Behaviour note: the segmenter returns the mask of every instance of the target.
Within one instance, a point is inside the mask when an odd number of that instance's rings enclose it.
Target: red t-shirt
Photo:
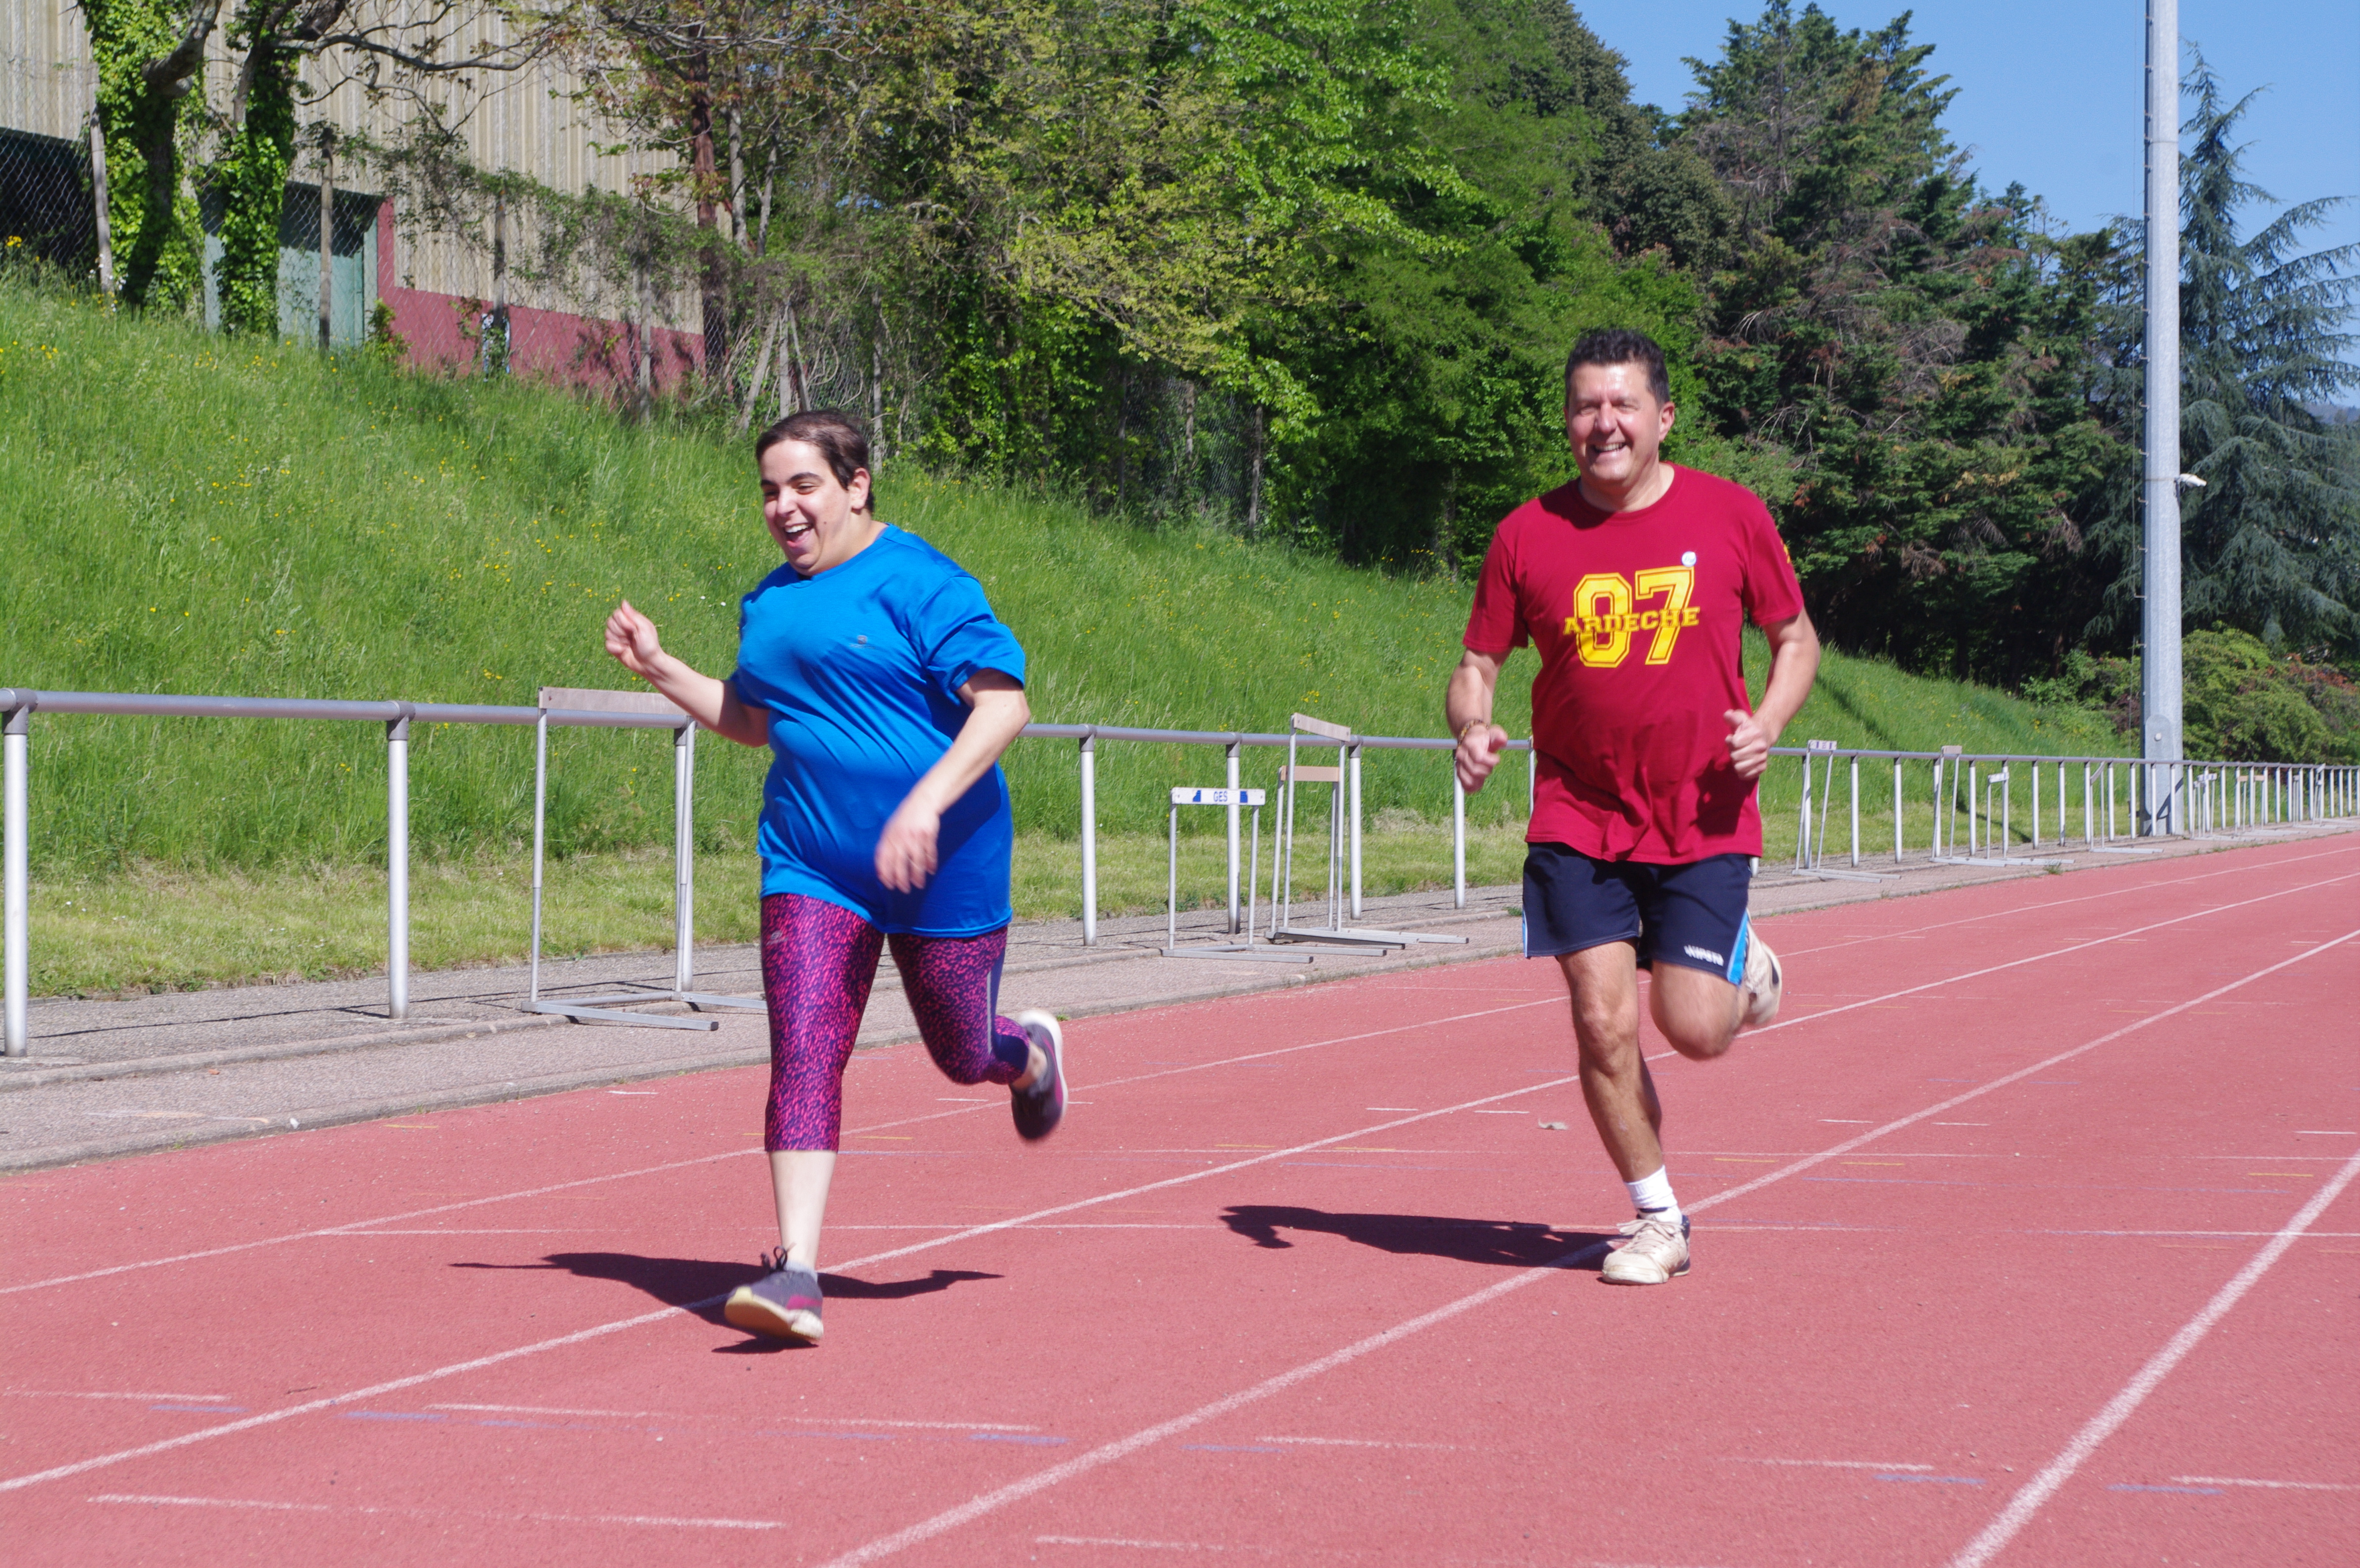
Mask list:
[[[1752,711],[1740,659],[1743,619],[1774,625],[1803,611],[1798,581],[1765,503],[1742,485],[1676,466],[1671,488],[1652,506],[1616,514],[1599,510],[1571,483],[1520,506],[1501,523],[1481,568],[1463,645],[1494,658],[1531,641],[1543,662],[1532,691],[1538,780],[1527,841],[1560,843],[1597,859],[1681,865],[1721,853],[1761,854],[1762,830],[1753,786],[1729,762],[1727,710]]]

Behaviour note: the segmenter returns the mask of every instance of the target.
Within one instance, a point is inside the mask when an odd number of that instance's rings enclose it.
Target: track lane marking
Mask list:
[[[517,1347],[135,1447],[1,1480],[0,1494],[69,1476],[452,1377],[551,1350],[572,1346],[681,1315],[693,1315],[723,1303],[727,1290],[687,1304],[672,1305]],[[1478,1106],[1578,1083],[1578,1075],[1568,1075],[1370,1127],[1351,1130],[1312,1142],[1116,1191],[1093,1196],[828,1266],[829,1273],[865,1266],[965,1240],[1030,1224],[1072,1212],[1219,1176]],[[1601,1241],[1589,1250],[1602,1251],[1607,1244]]]
[[[351,1232],[496,1203],[520,1201],[587,1186],[661,1174],[761,1152],[743,1148],[627,1171],[594,1176],[509,1193],[491,1195],[389,1215],[0,1288],[0,1297]],[[2055,957],[2064,956],[2150,930],[2353,879],[2347,874],[2213,907],[2122,933],[1776,1022],[1746,1033],[1761,1035]],[[1551,996],[1402,1025],[1102,1081],[1094,1088],[1103,1090],[1298,1052],[1550,1004],[1560,999]],[[974,1113],[965,1105],[959,1109],[891,1120],[847,1135],[864,1135],[892,1127]],[[1646,1058],[1652,1061],[1677,1054],[1665,1051]]]
[[[2174,1481],[2185,1484],[2221,1486],[2241,1486],[2260,1488],[2341,1492],[2360,1491],[2360,1485],[2348,1484],[2188,1475],[2173,1476]]]
[[[290,1243],[369,1231],[373,1228],[502,1202],[517,1201],[594,1185],[661,1174],[761,1153],[759,1149],[739,1148],[630,1170],[593,1176],[507,1193],[486,1195],[419,1210],[180,1254],[0,1288],[0,1296],[86,1281],[150,1268],[212,1258]],[[1544,998],[1417,1023],[1369,1031],[1101,1082],[1094,1088],[1104,1089],[1318,1048],[1492,1015],[1543,1004],[1556,998]],[[887,1128],[967,1115],[994,1102],[986,1101],[967,1108],[890,1120],[844,1135],[873,1135]]]
[[[2360,927],[2170,1008],[2147,1015],[2101,1036],[1940,1102],[1935,1105],[1884,1125],[1717,1195],[1707,1201],[1725,1201],[1854,1151],[1889,1135],[1956,1108],[2184,1012],[2360,938]]]
[[[727,1291],[680,1306],[667,1306],[572,1332],[314,1400],[125,1450],[0,1480],[1,1494],[272,1424],[303,1415],[413,1387],[552,1350],[573,1346],[683,1314],[694,1314],[722,1303]],[[832,1265],[837,1270],[859,1267],[1095,1206],[1230,1173],[1354,1138],[1364,1138],[1399,1127],[1578,1082],[1578,1075],[1568,1075],[1369,1127],[1356,1129],[1295,1146],[1118,1191],[1087,1198],[877,1254]],[[2360,937],[2360,927],[2166,1011],[2154,1014],[2093,1040],[1847,1141],[1819,1154],[1805,1157],[1783,1168],[1687,1205],[1688,1212],[1696,1212],[1715,1207],[1862,1146],[1880,1137],[1950,1109],[2209,1001]],[[1607,1251],[1612,1243],[1602,1240],[1573,1250],[1554,1260],[1338,1351],[1156,1427],[1147,1431],[1164,1435],[1185,1430],[1348,1362],[1560,1270],[1573,1267]],[[1043,1482],[1043,1486],[1109,1462],[1161,1438],[1135,1434],[1079,1456],[1040,1475],[1055,1478]],[[1031,1493],[1026,1481],[985,1496],[999,1499],[981,1510],[986,1513]],[[851,1563],[871,1560],[857,1553],[832,1563],[828,1568],[848,1568]],[[941,1530],[930,1530],[926,1534],[885,1538],[910,1545]],[[2312,1201],[2322,1206],[2338,1191],[2347,1177]],[[695,1165],[744,1153],[731,1150],[727,1155],[704,1157],[680,1164]],[[960,1516],[955,1523],[978,1515],[961,1511],[975,1507],[972,1503],[949,1512]],[[2346,1170],[2360,1170],[2360,1156],[2355,1156]],[[1485,1014],[1517,1010],[1513,1007],[1485,1010]],[[924,1530],[931,1520],[911,1530]],[[560,1184],[569,1188],[585,1182]],[[1429,1024],[1402,1027],[1434,1026]]]
[[[1845,939],[1815,948],[1792,948],[1791,957],[1830,952],[1878,941],[1914,938],[1954,927],[2070,906],[2253,872],[2275,870],[2306,861],[2359,852],[2348,845],[2338,849],[2254,864],[2230,866],[2196,873],[2112,888],[2104,891],[2017,906],[2009,909]],[[1796,913],[1828,913],[1852,905],[1822,905],[1816,909]],[[1966,883],[1961,889],[1991,884]],[[1928,890],[1948,892],[1953,889]]]
[[[823,1568],[857,1568],[921,1542],[1222,1415],[1277,1393],[1606,1252],[1609,1242],[1593,1243],[1315,1360],[1121,1439],[1100,1445],[1031,1477],[1000,1487],[827,1561]],[[1686,1205],[1688,1213],[1713,1208],[1937,1113],[2039,1071],[2360,938],[2359,927],[2209,992],[1921,1112],[1754,1180]],[[2360,1155],[2354,1156],[2335,1190],[2320,1193],[2303,1212],[2305,1225],[2360,1168]],[[2293,1238],[2283,1232],[2270,1245],[2282,1252]],[[1951,1568],[1974,1568],[1964,1557]]]
[[[2112,1434],[2126,1422],[2151,1392],[2202,1342],[2214,1325],[2243,1298],[2360,1172],[2360,1153],[2345,1162],[2330,1185],[2312,1197],[2196,1315],[2188,1321],[2008,1503],[1985,1529],[1951,1560],[1951,1568],[1980,1568],[1995,1557]]]
[[[1757,1036],[1858,1010],[1886,1002],[2055,958],[2084,951],[2134,936],[2281,897],[2355,880],[2360,873],[2348,873],[2247,899],[2217,905],[2142,927],[2136,927],[2116,935],[2074,944],[1860,1001],[1833,1006],[1745,1031],[1747,1036]],[[2169,1016],[2223,993],[2217,991],[2195,1002],[2180,1003],[2162,1013],[2146,1014],[2144,1022]],[[2070,1058],[2070,1053],[2052,1059],[2051,1063]]]

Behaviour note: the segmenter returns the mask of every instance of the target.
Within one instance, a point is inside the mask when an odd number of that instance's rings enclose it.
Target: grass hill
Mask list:
[[[410,376],[377,363],[103,314],[89,304],[0,281],[0,685],[56,688],[531,704],[539,685],[625,685],[597,634],[615,599],[627,596],[656,619],[671,649],[716,674],[733,660],[737,596],[776,562],[757,514],[746,444],[660,422],[635,428],[549,389]],[[929,539],[974,571],[1029,651],[1034,715],[1044,721],[1272,730],[1298,708],[1374,733],[1438,734],[1440,693],[1468,606],[1465,584],[1384,578],[1216,532],[1146,531],[1051,498],[937,477],[888,461],[880,480],[880,515]],[[382,739],[374,727],[58,717],[34,722],[31,850],[45,908],[36,957],[49,988],[366,967],[373,948],[367,897],[335,890],[382,861]],[[421,961],[495,958],[516,949],[509,894],[530,821],[530,732],[457,727],[421,731],[412,742],[412,835],[421,861]],[[1884,748],[2114,751],[2114,737],[2094,718],[1831,654],[1813,702],[1789,733]],[[668,740],[660,735],[565,734],[554,747],[553,844],[589,905],[660,905],[662,876],[627,896],[628,865],[669,840]],[[1108,744],[1099,756],[1100,824],[1109,838],[1109,905],[1161,904],[1164,786],[1218,779],[1217,752]],[[1019,901],[1032,914],[1076,903],[1068,862],[1077,806],[1071,742],[1022,742],[1008,762],[1023,841]],[[1439,755],[1371,753],[1366,804],[1401,843],[1375,856],[1386,885],[1448,873],[1429,842],[1449,805]],[[743,877],[763,756],[709,740],[700,750],[699,848]],[[297,921],[255,955],[70,960],[60,948],[133,951],[119,928],[154,922],[162,888],[184,889],[191,931]],[[1511,865],[1521,788],[1478,796],[1470,813]],[[423,927],[442,883],[457,905],[486,898],[479,933],[443,940]],[[314,895],[322,911],[356,900],[355,948],[286,914]],[[1521,658],[1502,684],[1501,722],[1524,732],[1533,663]],[[603,926],[590,917],[560,948],[651,939],[662,925]],[[720,936],[738,929],[726,880],[703,901]],[[1766,806],[1792,798],[1791,765],[1769,784]],[[1268,753],[1249,756],[1249,783],[1271,773]]]

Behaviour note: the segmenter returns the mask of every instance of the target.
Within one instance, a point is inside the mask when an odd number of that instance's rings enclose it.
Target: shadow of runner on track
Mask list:
[[[668,1306],[694,1310],[698,1317],[717,1326],[726,1326],[719,1299],[736,1287],[760,1278],[766,1271],[760,1266],[606,1252],[555,1253],[534,1264],[454,1262],[454,1268],[502,1271],[565,1271],[584,1278],[609,1280],[632,1286]],[[937,1268],[923,1277],[879,1284],[825,1272],[820,1276],[824,1295],[830,1299],[896,1300],[944,1291],[955,1284],[1001,1278],[997,1274]],[[786,1348],[766,1341],[761,1348]]]
[[[1222,1216],[1231,1231],[1264,1248],[1287,1248],[1295,1245],[1280,1234],[1282,1231],[1330,1234],[1397,1255],[1433,1256],[1470,1263],[1523,1268],[1551,1263],[1576,1250],[1618,1239],[1611,1234],[1563,1230],[1541,1223],[1401,1214],[1332,1212],[1295,1206],[1237,1205]],[[1594,1273],[1602,1259],[1601,1255],[1578,1267]]]

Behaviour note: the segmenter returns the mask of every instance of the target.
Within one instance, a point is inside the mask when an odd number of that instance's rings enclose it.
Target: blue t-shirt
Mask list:
[[[730,680],[743,704],[765,712],[774,761],[767,777],[759,835],[763,895],[793,892],[850,909],[889,934],[976,936],[1009,925],[1012,824],[1005,779],[996,765],[942,816],[935,873],[918,891],[893,893],[877,878],[873,857],[883,826],[914,784],[949,749],[970,712],[956,692],[978,669],[998,669],[1022,683],[1025,653],[1011,633],[995,619],[979,582],[923,540],[889,526],[869,547],[835,567],[806,579],[783,564],[742,598],[738,666]]]

